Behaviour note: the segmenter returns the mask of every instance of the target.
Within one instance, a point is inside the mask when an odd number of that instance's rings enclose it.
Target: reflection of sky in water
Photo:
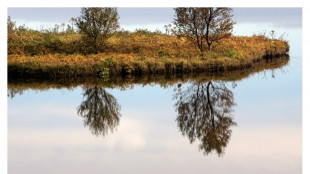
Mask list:
[[[10,173],[130,173],[207,173],[225,173],[229,172],[240,173],[301,173],[301,51],[301,35],[299,29],[287,29],[291,31],[289,37],[291,41],[291,58],[288,66],[273,72],[275,78],[270,71],[257,73],[247,78],[237,82],[237,87],[232,88],[231,84],[226,85],[233,91],[236,105],[234,109],[235,121],[239,125],[233,128],[232,136],[226,149],[223,157],[219,158],[215,153],[205,156],[198,151],[197,142],[190,144],[187,138],[183,137],[176,124],[176,115],[173,97],[175,87],[162,88],[157,85],[153,86],[145,86],[137,85],[132,89],[121,91],[117,89],[107,89],[117,100],[121,108],[121,116],[119,125],[114,133],[109,133],[105,138],[92,135],[88,128],[83,126],[83,118],[77,116],[76,109],[81,104],[83,91],[80,87],[73,90],[51,90],[39,92],[29,90],[8,100],[8,123],[9,127],[8,136],[8,160]]]

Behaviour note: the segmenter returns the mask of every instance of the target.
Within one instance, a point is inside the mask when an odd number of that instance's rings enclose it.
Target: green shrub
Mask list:
[[[228,50],[227,55],[228,57],[232,58],[236,57],[236,55],[235,51],[231,49],[232,50]]]

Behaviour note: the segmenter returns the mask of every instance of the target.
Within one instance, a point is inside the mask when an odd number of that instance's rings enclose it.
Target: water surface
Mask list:
[[[302,152],[301,147],[301,56],[292,56],[288,58],[283,58],[260,63],[251,69],[222,73],[207,73],[195,75],[151,76],[136,78],[115,78],[108,80],[92,78],[76,79],[9,79],[8,88],[8,170],[10,174],[21,173],[77,173],[155,173],[234,173],[238,174],[255,173],[279,173],[284,174],[301,173]]]

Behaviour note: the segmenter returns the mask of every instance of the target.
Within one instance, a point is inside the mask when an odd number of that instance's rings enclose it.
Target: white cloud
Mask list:
[[[82,173],[86,171],[89,173],[100,173],[105,172],[112,173],[190,173],[204,173],[206,170],[212,173],[225,173],[233,171],[240,174],[245,173],[297,173],[301,171],[301,128],[289,126],[283,127],[265,127],[245,129],[242,127],[235,127],[230,141],[223,157],[219,158],[215,153],[209,156],[203,156],[202,152],[198,151],[198,141],[191,145],[186,137],[183,137],[176,127],[170,125],[131,119],[127,117],[121,118],[119,128],[113,134],[109,133],[107,137],[97,137],[91,134],[87,128],[83,129],[68,129],[64,128],[60,129],[9,129],[8,149],[9,169],[10,173],[28,172],[33,174],[45,172],[50,173]]]

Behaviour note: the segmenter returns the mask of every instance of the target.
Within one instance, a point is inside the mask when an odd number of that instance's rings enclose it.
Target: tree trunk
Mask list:
[[[208,51],[211,51],[211,43],[209,44],[208,42]]]
[[[211,83],[213,82],[209,81],[207,87],[207,94],[208,104],[210,108],[210,113],[212,125],[213,129],[215,129],[215,123],[214,116],[214,112],[212,104],[210,100],[210,91],[209,91]]]

